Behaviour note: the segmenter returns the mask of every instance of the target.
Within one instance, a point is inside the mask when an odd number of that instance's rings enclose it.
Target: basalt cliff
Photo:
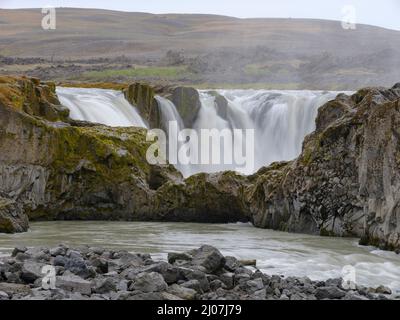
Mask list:
[[[114,128],[72,120],[58,100],[53,83],[43,83],[36,79],[9,77],[1,77],[0,85],[0,232],[20,232],[28,229],[28,220],[78,219],[83,220],[139,220],[216,222],[252,221],[256,227],[295,232],[318,234],[326,236],[354,236],[362,238],[362,243],[376,245],[389,250],[400,249],[400,150],[399,133],[400,84],[390,88],[365,88],[350,96],[343,94],[320,108],[316,122],[317,128],[304,142],[302,154],[295,161],[273,164],[248,177],[229,172],[214,174],[199,174],[186,179],[171,166],[151,166],[146,160],[146,152],[149,144],[146,140],[146,130],[135,128]],[[154,98],[155,92],[163,91],[165,96],[174,101],[186,124],[192,123],[198,109],[197,91],[185,88],[156,89],[139,83],[125,87],[125,95],[130,102],[136,105],[151,128],[159,125],[159,107]]]

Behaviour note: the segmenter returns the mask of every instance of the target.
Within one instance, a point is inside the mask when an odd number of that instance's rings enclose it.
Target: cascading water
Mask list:
[[[306,135],[314,130],[318,108],[336,96],[338,92],[303,91],[233,90],[221,90],[217,91],[200,91],[201,107],[192,129],[201,137],[201,129],[214,129],[227,131],[234,137],[232,145],[226,144],[222,138],[220,146],[221,160],[224,160],[224,153],[233,154],[232,158],[236,160],[236,155],[241,156],[246,149],[246,133],[242,136],[233,135],[235,130],[254,129],[254,166],[250,167],[241,166],[234,162],[230,163],[221,161],[222,164],[198,164],[202,162],[186,164],[175,164],[185,177],[202,172],[216,172],[230,170],[234,170],[244,174],[252,174],[260,168],[276,161],[292,160],[300,154],[303,141]],[[70,115],[73,119],[99,123],[111,126],[119,126],[124,127],[133,126],[146,128],[147,126],[136,109],[126,100],[121,92],[110,90],[74,88],[57,88],[57,93],[61,103],[70,109]],[[159,96],[155,96],[160,108],[162,120],[162,129],[168,130],[170,121],[175,121],[178,132],[184,129],[184,124],[175,106],[171,101]],[[173,147],[172,152],[178,153],[180,148],[185,145],[200,158],[204,141],[199,140],[200,147],[196,145],[194,141],[179,140],[176,135],[169,135],[168,145]],[[216,93],[226,99],[226,110],[220,112],[221,107],[216,101]],[[213,154],[212,146],[209,147],[207,158],[212,159]]]
[[[211,164],[193,164],[177,167],[187,176],[202,172],[215,172],[233,170],[246,174],[251,174],[259,169],[276,161],[292,160],[298,156],[301,152],[302,143],[306,135],[312,132],[315,128],[315,121],[319,107],[336,96],[337,92],[303,91],[277,91],[255,90],[220,90],[216,92],[227,100],[226,112],[222,114],[217,111],[220,106],[216,103],[215,92],[200,91],[201,108],[194,124],[193,129],[197,131],[199,137],[201,129],[208,129],[229,130],[234,137],[233,130],[238,129],[242,130],[254,129],[254,168],[239,166],[235,163]],[[183,123],[174,105],[169,100],[159,101],[162,109],[168,109],[168,116],[162,112],[164,127],[168,127],[167,123],[173,118],[179,123]],[[238,153],[242,154],[246,146],[245,136],[235,138],[232,146],[221,143],[221,155],[225,152],[234,154]],[[195,145],[190,148],[196,149]]]
[[[130,126],[147,128],[147,126],[137,111],[125,98],[122,92],[112,90],[96,89],[72,88],[64,88],[58,87],[56,91],[60,101],[63,105],[69,108],[70,112],[70,117],[75,120],[80,120],[102,124],[115,127],[130,127]]]

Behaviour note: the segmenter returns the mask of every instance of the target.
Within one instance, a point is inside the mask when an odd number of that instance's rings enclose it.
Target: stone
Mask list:
[[[380,287],[376,288],[376,293],[379,294],[383,294],[390,295],[392,294],[392,290],[390,288],[383,286],[378,286]]]
[[[7,283],[0,283],[0,291],[4,292],[11,296],[12,296],[16,294],[23,295],[27,295],[31,293],[31,290],[29,286],[21,284]]]
[[[195,300],[197,295],[197,291],[187,287],[182,286],[175,284],[174,284],[168,288],[168,293],[172,294],[184,300]]]
[[[190,261],[192,260],[192,256],[186,253],[168,253],[168,261],[170,264],[174,264],[177,260],[180,261]]]
[[[90,260],[90,264],[95,268],[97,273],[105,274],[108,273],[109,268],[108,263],[108,261],[102,258],[94,258]]]
[[[83,258],[80,255],[72,254],[72,257],[68,258],[64,266],[65,270],[68,270],[73,273],[84,278],[88,277],[91,273],[88,269],[87,265]]]
[[[67,251],[67,248],[60,246],[59,247],[51,248],[50,251],[50,255],[54,257],[61,256],[65,256]]]
[[[219,251],[219,250],[213,247],[205,245],[198,249],[191,251],[190,254],[193,258],[191,262],[192,265],[199,265],[205,268],[207,272],[212,273],[216,272],[216,271],[222,269],[225,264],[225,259],[223,255]]]
[[[205,292],[209,291],[210,287],[209,286],[209,282],[205,273],[197,270],[193,270],[184,268],[181,268],[180,270],[184,278],[189,281],[193,280],[197,280],[199,282],[201,290]]]
[[[258,278],[258,279],[247,281],[246,284],[249,289],[249,290],[253,292],[258,291],[264,288],[264,285],[262,279]]]
[[[167,284],[172,284],[178,282],[182,277],[180,270],[176,267],[171,265],[168,263],[164,262],[160,262],[160,263],[153,264],[146,268],[142,269],[142,272],[155,272],[160,273],[163,277]]]
[[[142,273],[138,274],[133,284],[133,289],[136,290],[146,293],[159,292],[165,291],[168,287],[167,283],[165,282],[163,277],[158,273],[154,272],[149,272],[151,273]]]
[[[346,292],[343,291],[336,287],[321,287],[317,289],[316,292],[315,296],[320,300],[327,299],[340,299],[346,296]]]
[[[0,291],[0,301],[9,300],[9,297],[7,293],[3,291]]]
[[[200,282],[201,281],[195,280],[191,280],[181,283],[181,286],[187,288],[192,289],[199,293],[203,293],[204,291],[202,286]]]
[[[23,264],[20,277],[24,282],[30,284],[30,283],[34,283],[37,279],[43,278],[42,269],[44,265],[39,263],[27,261],[23,263]]]
[[[235,275],[232,273],[223,273],[219,278],[225,285],[228,289],[232,289],[234,287],[235,281]]]
[[[233,272],[237,269],[242,266],[240,262],[235,258],[233,257],[228,256],[226,257],[225,258],[225,263],[224,268],[229,271],[232,272]]]
[[[25,247],[17,247],[13,249],[12,253],[12,257],[16,257],[18,253],[25,253],[28,249]]]
[[[56,266],[65,267],[66,263],[67,265],[68,260],[69,259],[63,256],[59,255],[55,257],[53,261],[53,265]]]
[[[95,281],[95,285],[93,291],[94,293],[101,294],[108,293],[112,291],[117,291],[117,287],[113,279],[111,278],[106,278],[104,279],[100,279]]]
[[[71,273],[67,273],[69,274],[65,274],[62,276],[57,276],[56,279],[56,287],[60,289],[61,289],[75,293],[76,292],[80,293],[84,295],[90,295],[92,291],[90,282],[85,280],[78,276]]]

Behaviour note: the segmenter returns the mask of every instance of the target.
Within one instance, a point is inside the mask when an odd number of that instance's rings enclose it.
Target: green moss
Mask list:
[[[3,233],[14,233],[14,228],[12,223],[10,219],[6,218],[4,218],[0,217],[0,232]]]

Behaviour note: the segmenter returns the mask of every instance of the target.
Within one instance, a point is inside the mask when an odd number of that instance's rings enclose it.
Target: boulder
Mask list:
[[[42,278],[45,274],[42,274],[42,269],[44,265],[44,264],[39,263],[30,261],[27,261],[23,263],[20,277],[24,282],[24,283],[31,284],[35,282],[38,279]]]
[[[149,272],[151,273],[142,273],[138,274],[133,284],[133,289],[139,291],[146,293],[159,292],[161,292],[167,290],[168,286],[163,277],[158,273],[154,272]]]
[[[346,296],[346,292],[336,287],[331,286],[333,287],[323,287],[317,288],[316,293],[315,295],[317,299],[321,300],[328,299],[340,299]]]
[[[186,287],[180,286],[176,284],[174,284],[168,288],[168,293],[169,293],[180,298],[184,300],[195,300],[197,295],[197,291]]]
[[[188,253],[193,257],[191,263],[193,265],[198,265],[204,267],[208,273],[213,273],[219,270],[224,267],[225,263],[225,259],[223,255],[219,251],[219,250],[213,247],[205,245],[199,249],[193,250]]]
[[[82,278],[71,273],[66,273],[62,276],[60,276],[56,277],[56,284],[57,288],[63,289],[63,290],[75,293],[80,293],[84,295],[90,295],[92,290],[91,288],[91,284],[90,282],[83,279]]]

